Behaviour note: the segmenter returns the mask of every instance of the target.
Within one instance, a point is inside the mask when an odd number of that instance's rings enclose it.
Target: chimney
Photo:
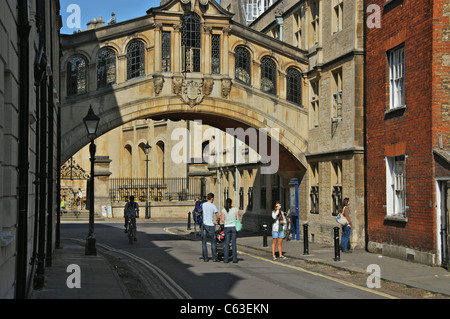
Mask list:
[[[93,20],[88,22],[87,25],[87,29],[90,30],[100,28],[104,26],[105,26],[105,21],[103,21],[101,15],[98,19],[94,18]]]

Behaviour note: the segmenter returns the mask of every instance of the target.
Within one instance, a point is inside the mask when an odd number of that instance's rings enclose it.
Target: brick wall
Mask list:
[[[434,191],[432,145],[433,116],[432,107],[432,8],[428,1],[392,1],[383,8],[384,0],[368,1],[367,5],[376,4],[382,9],[381,28],[367,29],[366,92],[366,105],[367,177],[367,204],[369,241],[407,247],[433,253],[436,247],[436,223],[434,213],[435,195]],[[386,166],[384,158],[391,155],[401,155],[401,148],[406,156],[406,189],[407,221],[398,221],[386,220]],[[389,108],[389,69],[387,51],[403,43],[405,47],[405,89],[406,107],[394,112],[386,112]]]

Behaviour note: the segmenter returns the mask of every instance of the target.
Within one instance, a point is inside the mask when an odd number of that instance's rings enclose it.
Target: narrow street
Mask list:
[[[201,240],[196,241],[174,234],[170,231],[176,229],[177,224],[153,223],[139,222],[138,227],[138,240],[130,246],[123,231],[123,223],[97,223],[95,229],[98,251],[110,261],[124,282],[132,298],[137,299],[274,299],[319,299],[323,298],[362,299],[388,298],[392,296],[332,278],[328,276],[294,265],[291,260],[283,261],[273,261],[266,256],[260,256],[254,252],[239,249],[237,264],[210,261],[205,263],[201,256]],[[62,225],[62,237],[83,243],[88,225],[80,223]]]

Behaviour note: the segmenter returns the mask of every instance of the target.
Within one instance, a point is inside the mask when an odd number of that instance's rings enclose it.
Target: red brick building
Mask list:
[[[367,158],[366,167],[367,239],[369,251],[429,264],[448,265],[449,252],[448,201],[450,168],[450,1],[367,0],[365,93],[366,103],[366,141]]]

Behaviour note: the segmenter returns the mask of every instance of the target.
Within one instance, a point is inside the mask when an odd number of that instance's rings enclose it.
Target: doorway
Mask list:
[[[437,209],[437,223],[438,227],[437,231],[438,237],[438,253],[441,259],[441,266],[450,270],[450,248],[449,216],[449,212],[450,200],[449,195],[450,181],[446,180],[437,180],[437,199],[436,203]]]

